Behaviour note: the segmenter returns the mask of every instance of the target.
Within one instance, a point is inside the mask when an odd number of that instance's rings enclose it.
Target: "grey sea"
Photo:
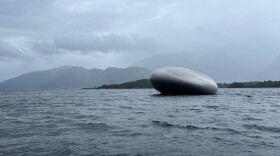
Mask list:
[[[55,155],[165,155],[248,155],[254,156],[263,155],[280,155],[280,89],[219,89],[218,95],[206,96],[161,96],[153,89],[140,89],[138,90],[44,90],[22,91],[0,91],[0,155],[6,156]]]

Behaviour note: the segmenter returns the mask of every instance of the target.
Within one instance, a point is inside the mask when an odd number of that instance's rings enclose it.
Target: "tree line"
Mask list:
[[[242,82],[224,83],[218,83],[218,87],[221,88],[280,88],[280,81],[272,81],[268,80],[270,81],[260,81],[246,82]],[[152,86],[149,80],[147,79],[142,79],[136,81],[128,82],[120,84],[103,85],[99,87],[93,88],[82,88],[85,89],[137,89],[152,88]]]
[[[219,88],[276,88],[280,87],[280,81],[273,81],[269,80],[267,81],[262,81],[246,82],[241,82],[225,83],[218,83]]]

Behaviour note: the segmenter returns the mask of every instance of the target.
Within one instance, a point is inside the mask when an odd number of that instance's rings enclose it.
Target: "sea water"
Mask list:
[[[190,155],[280,155],[280,89],[219,89],[217,95],[201,96],[162,96],[152,89],[122,90],[40,90],[18,91],[0,91],[0,155],[74,155]]]

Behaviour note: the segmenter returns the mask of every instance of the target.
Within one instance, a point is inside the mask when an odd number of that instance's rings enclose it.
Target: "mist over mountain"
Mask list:
[[[96,87],[105,84],[111,84],[122,83],[150,77],[151,70],[141,67],[118,68],[112,67],[108,68],[104,70],[98,69],[86,69],[82,67],[72,66],[64,66],[56,68],[52,69],[43,71],[37,71],[29,73],[24,74],[14,78],[4,81],[0,83],[0,90],[6,90],[29,89],[48,89],[71,88]]]
[[[279,73],[280,65],[280,56],[277,57],[279,58],[277,58],[269,65],[263,70],[255,76],[255,79],[260,80],[280,80],[280,71]]]
[[[266,67],[271,63],[273,59],[271,58],[264,58],[267,56],[250,53],[187,53],[185,54],[159,55],[148,58],[135,63],[131,66],[147,67],[145,68],[154,69],[166,66],[180,66],[194,68],[202,71],[208,74],[216,80],[214,81],[221,82],[248,81],[260,80],[260,76],[255,76],[263,70],[267,68],[272,73],[272,77],[265,77],[268,79],[274,78],[273,77],[273,73],[277,72],[277,67]],[[279,68],[279,60],[272,65],[275,66],[278,62],[278,70]],[[278,76],[274,76],[275,78]]]
[[[88,69],[76,66],[65,66],[43,71],[37,71],[20,75],[20,76],[4,81],[0,83],[0,90],[34,89],[48,89],[71,88],[78,88],[97,87],[106,84],[116,84],[148,78],[154,69],[167,66],[183,66],[197,69],[210,75],[217,82],[237,82],[252,81],[275,80],[280,80],[280,72],[278,72],[280,68],[280,56],[274,60],[266,58],[260,55],[231,53],[213,53],[209,54],[205,53],[191,53],[183,54],[177,53],[179,54],[162,55],[158,55],[137,62],[132,65],[134,67],[124,68],[119,68],[111,67],[104,70],[94,68],[92,69]]]

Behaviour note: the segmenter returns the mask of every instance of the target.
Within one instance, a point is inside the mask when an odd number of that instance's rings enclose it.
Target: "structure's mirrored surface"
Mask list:
[[[163,67],[165,68],[160,68],[154,71],[150,77],[151,84],[152,84],[154,88],[163,94],[172,95],[182,94],[191,95],[203,95],[214,94],[216,93],[218,88],[216,83],[212,78],[205,74],[201,72],[194,69],[181,67]]]

